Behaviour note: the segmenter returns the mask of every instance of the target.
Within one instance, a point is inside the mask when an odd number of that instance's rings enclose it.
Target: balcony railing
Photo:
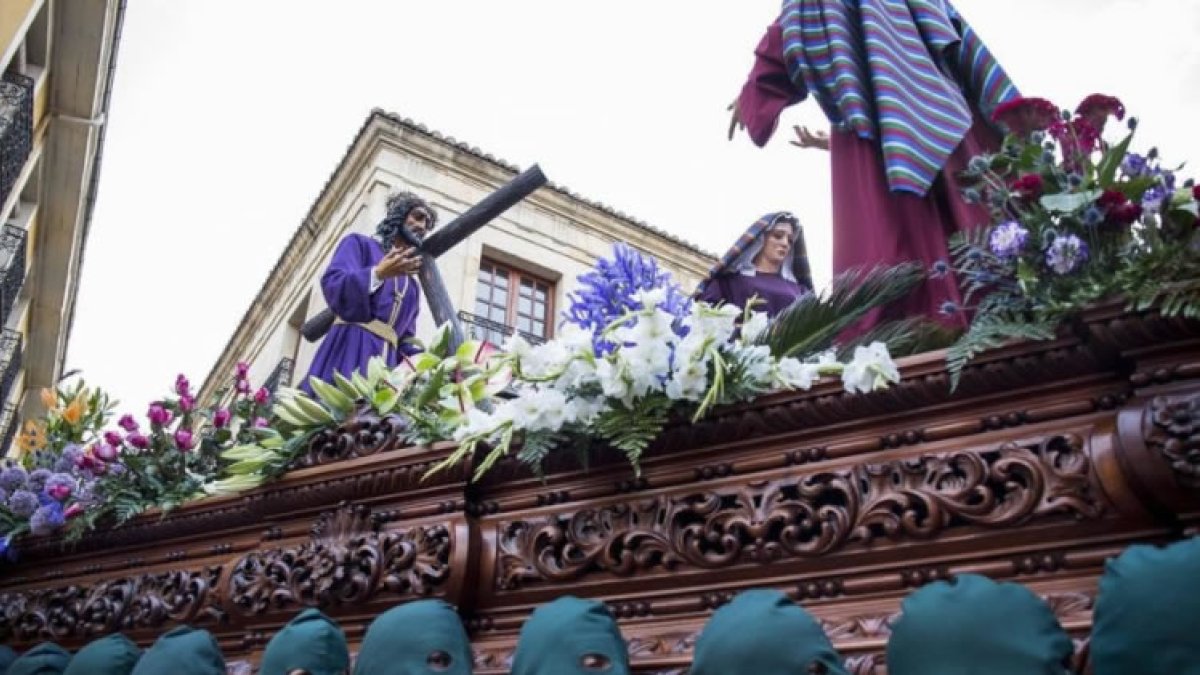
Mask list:
[[[532,344],[541,344],[547,341],[544,337],[516,330],[511,326],[484,318],[461,310],[458,315],[460,321],[464,324],[464,328],[469,334],[471,339],[486,341],[498,346],[502,345],[505,339],[517,332],[528,342]]]
[[[5,225],[0,236],[0,251],[8,254],[8,263],[0,273],[0,327],[6,326],[10,313],[23,286],[26,274],[27,232],[22,228],[11,225]]]
[[[33,129],[33,97],[34,79],[15,73],[6,73],[0,80],[0,205],[5,203],[32,149]]]
[[[286,357],[281,359],[265,382],[264,387],[272,393],[275,393],[279,387],[287,387],[291,386],[294,372],[294,360]]]
[[[8,452],[11,446],[19,426],[19,422],[16,412],[17,405],[14,401],[4,405],[0,417],[0,457]]]
[[[5,329],[0,336],[0,401],[8,400],[17,375],[21,371],[23,353],[22,338],[21,334],[13,330]]]

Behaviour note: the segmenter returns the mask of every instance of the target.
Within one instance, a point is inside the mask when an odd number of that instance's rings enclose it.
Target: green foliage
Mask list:
[[[672,401],[665,398],[647,398],[639,405],[632,408],[616,406],[602,413],[593,426],[600,438],[613,447],[623,452],[637,474],[640,475],[640,459],[644,451],[657,436],[668,421]]]
[[[947,351],[947,360],[952,390],[957,388],[963,369],[972,358],[987,350],[996,348],[1015,340],[1049,340],[1054,338],[1057,322],[1051,321],[1032,321],[1028,319],[1009,317],[998,315],[987,315],[974,320],[970,327]]]

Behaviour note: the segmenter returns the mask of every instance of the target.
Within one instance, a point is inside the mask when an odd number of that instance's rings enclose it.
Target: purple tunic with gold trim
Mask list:
[[[372,268],[385,256],[382,247],[375,239],[359,234],[350,234],[341,241],[321,279],[321,286],[326,302],[338,319],[323,340],[300,388],[309,391],[308,378],[313,376],[330,383],[336,371],[347,377],[356,371],[364,372],[371,357],[382,355],[392,368],[399,363],[401,354],[411,354],[418,350],[402,341],[414,336],[420,303],[419,286],[415,278],[404,276],[387,279],[372,293],[370,288]],[[399,352],[383,338],[362,325],[378,320],[394,329],[400,343]]]

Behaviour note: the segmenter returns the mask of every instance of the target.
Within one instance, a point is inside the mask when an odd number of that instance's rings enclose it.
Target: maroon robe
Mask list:
[[[773,318],[789,306],[797,297],[809,291],[799,284],[788,280],[778,274],[762,273],[747,275],[736,273],[726,273],[718,276],[710,283],[706,285],[697,299],[714,305],[722,302],[744,308],[747,302],[754,296],[763,301],[755,305],[754,310],[767,313],[769,317]]]

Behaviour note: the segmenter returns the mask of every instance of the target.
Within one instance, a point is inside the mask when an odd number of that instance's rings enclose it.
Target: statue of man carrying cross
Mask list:
[[[377,228],[376,239],[352,232],[340,242],[320,282],[329,308],[309,321],[300,330],[310,342],[325,337],[300,388],[310,392],[309,378],[331,381],[335,372],[349,378],[355,371],[364,372],[370,359],[382,355],[390,368],[397,366],[403,356],[417,351],[414,346],[404,341],[414,335],[419,309],[418,287],[423,290],[436,325],[449,324],[451,350],[463,342],[463,331],[434,259],[466,238],[548,181],[536,164],[453,220],[444,228],[425,238],[436,224],[436,211],[414,193],[402,192],[388,198],[386,215]]]

